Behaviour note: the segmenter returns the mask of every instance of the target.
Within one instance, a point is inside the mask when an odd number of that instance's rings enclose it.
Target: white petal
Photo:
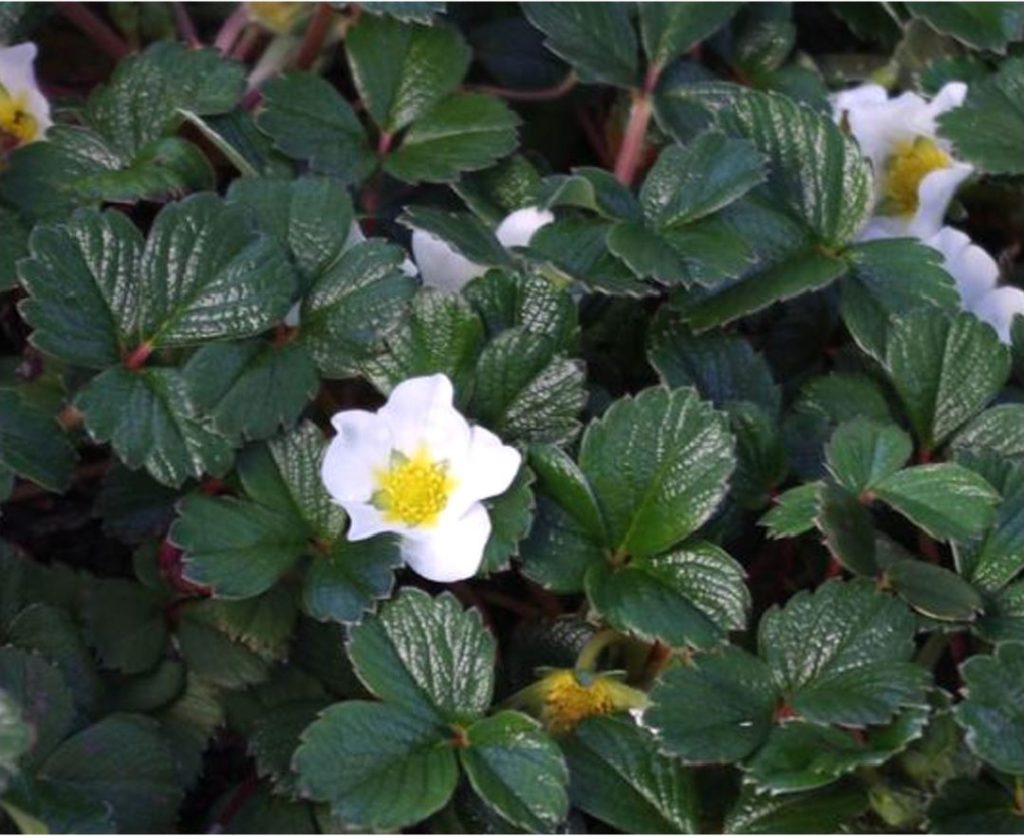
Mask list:
[[[900,216],[873,216],[857,236],[857,240],[866,241],[898,237],[908,237],[908,221]]]
[[[885,88],[876,84],[864,84],[853,88],[839,92],[832,97],[832,103],[838,121],[844,112],[856,107],[867,105],[879,105],[888,101],[888,94]]]
[[[283,320],[283,324],[288,327],[293,328],[300,326],[301,316],[301,301],[295,303],[286,314]]]
[[[348,410],[336,414],[331,421],[338,433],[328,445],[321,468],[321,476],[326,488],[334,500],[339,503],[368,501],[375,489],[374,470],[388,465],[392,446],[392,439],[388,423],[373,413],[361,410]]]
[[[846,119],[851,133],[860,146],[864,155],[870,159],[876,174],[883,171],[895,143],[912,138],[919,134],[914,126],[920,120],[916,117],[927,105],[923,99],[912,93],[907,93],[880,104],[868,104],[852,107],[846,111]],[[881,178],[876,175],[876,189],[881,185]]]
[[[453,406],[453,388],[449,379],[443,374],[408,379],[394,388],[385,406],[377,413],[388,421],[394,447],[407,455],[414,455],[424,445],[433,459],[448,461],[456,479],[468,452],[470,437],[470,428],[464,417]]]
[[[983,296],[974,308],[976,316],[991,325],[996,331],[1003,343],[1009,345],[1011,341],[1011,328],[1014,318],[1018,315],[1024,315],[1024,291],[1014,287],[1001,287],[993,290]]]
[[[451,248],[446,242],[434,235],[423,230],[415,229],[412,235],[412,250],[415,261],[422,276],[424,285],[436,288],[445,292],[456,293],[472,279],[486,272],[486,267],[470,261]]]
[[[37,55],[37,48],[34,43],[27,42],[13,47],[0,47],[0,84],[7,88],[9,94],[14,97],[25,96],[27,109],[37,121],[41,137],[52,124],[49,103],[39,90],[34,69],[34,62]]]
[[[473,426],[470,445],[469,460],[467,464],[467,481],[471,481],[476,500],[499,495],[511,485],[519,470],[522,460],[521,454],[513,447],[503,444],[499,437],[483,427]]]
[[[999,276],[999,267],[993,258],[982,248],[974,244],[965,233],[952,227],[943,227],[937,234],[927,239],[925,243],[942,253],[944,257],[943,266],[956,282],[961,298],[964,309],[972,309],[982,297],[996,286]]]
[[[386,532],[401,531],[401,527],[385,521],[380,510],[367,503],[342,503],[350,521],[350,525],[345,538],[350,541],[357,541],[367,539],[378,534]]]
[[[934,117],[961,106],[966,98],[968,88],[965,83],[958,81],[951,81],[946,84],[938,91],[929,104],[929,109]]]
[[[411,569],[426,579],[437,582],[451,582],[471,578],[478,570],[491,529],[490,519],[484,506],[478,503],[471,507],[461,518],[429,530],[429,535],[413,539],[406,537],[402,540],[401,549],[403,557]]]
[[[926,175],[921,181],[918,187],[919,206],[908,227],[908,234],[924,239],[934,236],[940,229],[949,205],[961,183],[969,177],[973,171],[973,167],[963,163],[955,163],[949,167],[935,170]]]
[[[554,215],[549,211],[539,209],[535,207],[527,207],[511,213],[500,223],[495,232],[497,239],[506,249],[528,245],[532,237],[538,229],[554,221]]]

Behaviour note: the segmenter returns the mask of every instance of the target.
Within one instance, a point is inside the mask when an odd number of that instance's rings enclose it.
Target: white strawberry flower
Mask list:
[[[34,62],[37,55],[37,47],[32,43],[24,43],[11,47],[0,47],[0,155],[17,147],[43,138],[52,123],[48,101],[39,89],[34,72]]]
[[[961,299],[962,308],[992,326],[1003,343],[1009,345],[1011,341],[1011,327],[1015,316],[1024,314],[1024,291],[1010,286],[997,287],[1000,271],[997,263],[985,250],[973,243],[965,233],[951,227],[945,227],[924,242],[944,255],[943,267],[955,280]]]
[[[937,116],[961,105],[968,89],[962,82],[949,82],[929,101],[909,91],[891,99],[882,86],[867,84],[835,95],[832,101],[835,120],[847,127],[872,165],[875,184],[875,215],[861,233],[861,239],[908,236],[926,239],[939,232],[949,204],[958,188],[973,172],[973,166],[953,159],[951,143],[937,135]]]
[[[376,412],[349,410],[337,413],[331,421],[337,432],[328,447],[321,469],[322,480],[333,499],[344,508],[350,520],[347,538],[356,542],[387,531],[400,535],[402,556],[411,569],[430,581],[449,582],[472,577],[479,568],[491,529],[490,517],[481,500],[501,494],[510,486],[520,468],[521,454],[483,427],[471,426],[453,405],[453,385],[444,374],[406,379],[393,390],[386,404]]]
[[[414,258],[425,285],[450,293],[457,293],[471,280],[484,274],[488,268],[469,260],[454,250],[448,243],[431,233],[420,229],[413,229],[412,248]],[[554,220],[552,212],[534,207],[528,207],[514,211],[504,218],[495,231],[496,238],[507,249],[528,245],[536,231]]]

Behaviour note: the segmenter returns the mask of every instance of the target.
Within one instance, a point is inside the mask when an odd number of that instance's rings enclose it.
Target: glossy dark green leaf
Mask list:
[[[319,713],[326,705],[324,700],[296,700],[283,703],[258,719],[248,742],[248,752],[255,760],[257,773],[264,778],[269,778],[277,791],[292,794],[296,789],[296,777],[291,768],[292,758],[299,744],[301,733],[317,719]]]
[[[352,630],[348,651],[358,676],[372,692],[388,702],[424,717],[433,717],[439,722],[459,722],[479,717],[490,705],[494,683],[494,639],[483,625],[478,610],[463,611],[455,598],[446,593],[434,598],[415,588],[405,588],[373,617]]]
[[[721,28],[736,12],[740,4],[736,3],[696,4],[682,3],[639,5],[640,28],[645,53],[650,63],[661,69]]]
[[[965,688],[965,699],[954,708],[957,721],[965,730],[968,746],[982,759],[997,769],[1016,775],[1024,775],[1024,646],[1023,642],[1007,642],[997,647],[992,655],[977,655],[967,660],[960,669]]]
[[[842,487],[831,483],[822,483],[817,490],[815,520],[830,554],[845,567],[856,574],[872,577],[877,571],[875,532],[871,514],[855,495]]]
[[[303,605],[306,612],[314,618],[356,624],[366,611],[372,611],[377,601],[388,597],[394,584],[394,571],[402,562],[398,545],[390,538],[377,536],[365,541],[337,543],[329,554],[317,554],[313,557],[303,584]]]
[[[595,717],[582,722],[572,734],[562,739],[561,744],[569,764],[571,778],[570,793],[574,805],[594,817],[624,832],[673,833],[696,832],[699,828],[699,800],[692,774],[673,759],[660,752],[655,736],[629,719],[621,717]]]
[[[769,536],[775,539],[781,539],[798,536],[815,528],[815,520],[818,510],[818,495],[822,483],[813,482],[790,489],[776,497],[776,505],[760,519],[760,523],[768,529]]]
[[[1024,404],[1007,403],[994,406],[982,412],[964,426],[951,440],[950,445],[953,449],[990,450],[1009,457],[1024,455]]]
[[[1009,42],[1024,39],[1024,13],[1018,4],[1010,2],[998,2],[979,4],[962,2],[952,3],[920,2],[908,2],[907,7],[911,14],[924,19],[937,31],[951,36],[976,49],[986,49],[1004,53]]]
[[[104,667],[130,674],[143,672],[152,669],[166,649],[167,631],[163,608],[166,603],[161,596],[139,585],[123,579],[96,579],[89,587],[83,614],[86,628],[86,637],[97,653]]]
[[[736,439],[737,468],[732,479],[732,497],[741,508],[754,510],[761,509],[769,504],[778,487],[786,478],[788,471],[787,456],[780,427],[775,417],[756,404],[737,400],[727,405],[730,427]]]
[[[916,560],[899,560],[886,567],[885,572],[893,589],[913,608],[924,615],[942,620],[961,621],[972,620],[983,607],[983,600],[977,590],[958,575],[942,567]]]
[[[735,805],[730,809],[725,824],[726,830],[731,833],[762,834],[785,833],[812,833],[839,831],[843,824],[856,818],[868,809],[868,800],[865,791],[855,783],[836,783],[826,788],[802,793],[778,795],[763,791],[751,784],[744,787]]]
[[[553,340],[558,347],[567,352],[577,343],[579,329],[576,306],[568,292],[553,286],[552,282],[532,273],[516,273],[500,270],[493,270],[465,285],[462,293],[482,319],[489,337],[494,338],[503,331],[519,326]]]
[[[0,466],[53,491],[64,491],[69,486],[77,456],[71,443],[53,416],[24,399],[14,390],[0,389]]]
[[[829,469],[838,482],[855,494],[874,488],[879,482],[894,474],[906,464],[913,452],[913,443],[909,436],[896,426],[875,423],[861,418],[841,425],[833,434],[826,451]]]

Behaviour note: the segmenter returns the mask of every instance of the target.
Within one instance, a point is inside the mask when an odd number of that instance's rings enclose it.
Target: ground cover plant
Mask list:
[[[8,832],[1024,832],[1024,39],[1024,5],[1016,3],[34,4],[0,5],[0,827]]]

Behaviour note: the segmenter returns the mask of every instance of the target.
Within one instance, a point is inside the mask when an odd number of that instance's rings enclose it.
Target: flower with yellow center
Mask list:
[[[534,714],[552,734],[564,734],[571,731],[586,718],[644,707],[647,703],[646,694],[623,683],[611,675],[571,669],[554,669],[547,672],[537,681],[512,697],[508,703]]]
[[[491,529],[490,517],[481,500],[498,495],[507,489],[520,469],[521,455],[484,428],[469,425],[453,405],[453,385],[441,374],[404,381],[393,390],[386,404],[376,412],[350,410],[337,413],[331,421],[337,431],[324,457],[320,474],[331,497],[344,508],[350,518],[348,540],[362,540],[386,531],[400,535],[402,556],[411,569],[429,580],[447,582],[471,577],[478,570]]]
[[[35,78],[34,63],[38,49],[31,42],[11,47],[0,47],[0,156],[22,145],[41,139],[51,124],[49,104],[40,91]]]
[[[973,171],[972,166],[953,159],[949,143],[937,135],[937,116],[962,104],[967,87],[959,82],[951,82],[943,87],[930,102],[909,91],[893,99],[878,85],[865,85],[837,94],[833,100],[834,113],[838,122],[847,128],[873,166],[876,195],[875,215],[862,232],[861,239],[908,236],[926,239],[938,233],[949,205],[958,187]]]

